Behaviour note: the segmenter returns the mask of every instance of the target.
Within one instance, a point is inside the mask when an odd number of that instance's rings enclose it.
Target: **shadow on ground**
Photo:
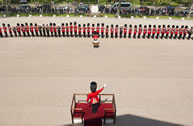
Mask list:
[[[154,119],[148,118],[143,117],[129,114],[125,115],[117,116],[116,119],[116,123],[114,125],[112,124],[107,124],[103,126],[183,126],[185,126],[181,124],[177,124],[170,122],[163,121]],[[59,125],[62,126],[83,126],[81,125],[74,125],[71,124],[67,125]]]

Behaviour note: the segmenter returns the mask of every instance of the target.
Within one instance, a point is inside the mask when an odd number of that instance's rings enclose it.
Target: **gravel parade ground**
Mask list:
[[[115,94],[117,109],[117,118],[115,126],[179,126],[183,125],[188,126],[193,126],[193,42],[192,40],[140,39],[103,39],[99,38],[100,44],[100,48],[93,48],[92,43],[92,38],[51,38],[35,37],[33,38],[16,37],[12,38],[0,38],[0,126],[71,126],[71,120],[70,107],[73,93],[87,93],[91,91],[89,85],[92,80],[98,82],[98,90],[104,83],[108,84],[103,93],[111,93]],[[75,21],[79,23],[90,23],[120,24],[124,25],[125,23],[130,24],[167,24],[192,25],[192,20],[165,20],[139,19],[87,18],[64,18],[58,17],[54,18],[46,17],[41,18],[37,17],[28,18],[22,17],[20,18],[0,18],[0,24],[5,23],[15,24],[19,22],[23,23],[28,22],[46,23],[55,22],[57,23]]]

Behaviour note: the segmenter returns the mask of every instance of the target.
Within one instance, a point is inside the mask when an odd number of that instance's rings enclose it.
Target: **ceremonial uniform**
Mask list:
[[[39,33],[39,30],[37,25],[36,23],[34,28],[35,30],[36,36],[39,36],[38,31]]]
[[[101,28],[101,37],[104,38],[104,23],[102,23]]]
[[[2,26],[3,24],[3,30],[6,38],[7,36],[8,38],[7,29],[7,28],[3,22]]]
[[[87,27],[87,36],[90,37],[90,24],[88,22]]]
[[[12,31],[12,27],[11,29],[10,24],[7,24],[8,28],[9,35],[12,37],[13,37]]]
[[[158,25],[157,32],[156,40],[157,39],[158,39],[161,32],[161,25]]]
[[[135,25],[134,28],[133,38],[136,38],[137,30],[137,25]]]
[[[72,22],[70,22],[70,36],[73,37],[73,29]]]
[[[120,38],[122,38],[123,28],[123,26],[121,26],[119,30],[119,34]]]
[[[107,39],[109,37],[108,32],[109,34],[109,26],[107,25],[105,30],[106,36]]]
[[[191,39],[191,35],[193,34],[193,27],[190,27],[192,28],[188,30],[188,37],[187,38],[188,40]]]
[[[30,37],[29,29],[30,29],[27,22],[26,24],[25,22],[25,30],[27,33],[28,37]]]
[[[25,27],[22,23],[21,25],[21,29],[24,37],[26,37],[25,31]]]
[[[69,27],[67,22],[66,24],[66,34],[68,38],[69,36]]]
[[[152,34],[152,38],[154,39],[156,32],[156,25],[153,25]]]
[[[184,40],[188,32],[188,26],[186,25],[184,29],[183,36],[183,38]]]
[[[124,38],[128,37],[127,36],[127,24],[125,24],[123,30],[124,34]]]
[[[30,23],[30,31],[32,36],[34,37],[34,28],[32,23]]]
[[[149,25],[148,30],[148,34],[147,38],[150,39],[151,33],[152,32],[151,29],[151,25]]]
[[[16,38],[17,36],[17,30],[16,26],[13,26],[13,31],[15,35]]]
[[[59,26],[57,26],[58,33],[58,37],[61,37],[61,27]]]
[[[21,37],[21,28],[19,23],[17,23],[17,31],[20,37]]]
[[[74,22],[74,34],[76,38],[77,36],[77,24],[78,23]]]
[[[174,38],[173,37],[173,35],[175,31],[175,26],[173,24],[172,27],[170,30],[170,39]]]
[[[177,27],[176,25],[175,31],[175,35],[174,39],[176,39],[178,35],[179,29],[178,25]]]
[[[57,36],[57,27],[55,23],[53,24],[54,34],[56,38]]]
[[[161,39],[163,39],[166,29],[165,30],[165,25],[163,25],[162,28],[162,32]]]
[[[64,25],[64,23],[62,23],[62,36],[65,37],[65,29],[66,29]]]
[[[0,37],[3,37],[2,30],[1,26],[0,29]]]
[[[43,36],[46,37],[46,28],[44,23],[42,26],[43,34]]]
[[[53,27],[51,22],[50,25],[50,31],[52,38],[54,36],[53,33]]]
[[[110,30],[111,34],[111,38],[115,37],[113,36],[114,32],[114,27],[112,23]]]
[[[115,38],[119,37],[118,36],[118,25],[116,25],[115,30]]]
[[[86,36],[86,29],[87,29],[85,24],[83,24],[83,34],[85,38]]]
[[[92,32],[92,37],[94,35],[95,29],[95,25],[93,23],[91,28]]]
[[[80,23],[78,26],[78,29],[79,37],[82,37],[81,32],[81,28],[82,30],[81,25]]]
[[[143,32],[143,37],[142,35],[143,39],[146,37],[147,30],[147,26],[145,25],[144,25]]]
[[[140,23],[138,30],[138,38],[140,39],[142,31],[142,25]]]
[[[166,34],[165,38],[167,39],[169,35],[170,31],[170,25],[168,25],[166,30]]]
[[[131,38],[132,30],[132,25],[129,26],[129,32],[128,30],[129,34],[128,32],[128,38]]]
[[[100,36],[99,31],[100,33],[100,24],[98,22],[96,29],[96,33],[97,31],[98,36]]]
[[[179,34],[178,39],[181,39],[182,37],[184,26],[183,24],[179,30]]]

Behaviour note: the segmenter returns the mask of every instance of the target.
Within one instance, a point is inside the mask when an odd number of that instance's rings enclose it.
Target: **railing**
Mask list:
[[[75,112],[79,111],[77,112],[81,114],[81,117],[80,117],[82,121],[83,124],[84,112],[82,108],[77,108],[75,107],[76,103],[79,103],[79,101],[85,101],[86,103],[86,99],[85,100],[79,99],[81,100],[77,100],[76,96],[85,96],[87,97],[88,94],[75,93],[74,95],[73,93],[73,96],[71,106],[71,111],[72,123],[74,124],[73,116],[75,113]],[[116,113],[116,107],[115,98],[114,94],[100,94],[98,95],[101,102],[102,96],[112,96],[112,100],[108,100],[112,102],[109,103],[112,103],[113,107],[114,108],[104,108],[104,123],[105,125],[106,121],[107,116],[105,116],[109,113],[113,114],[113,122],[115,125]]]

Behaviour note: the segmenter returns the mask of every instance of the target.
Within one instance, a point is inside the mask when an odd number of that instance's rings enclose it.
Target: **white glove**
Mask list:
[[[104,84],[103,88],[107,87],[106,86],[106,84]]]

